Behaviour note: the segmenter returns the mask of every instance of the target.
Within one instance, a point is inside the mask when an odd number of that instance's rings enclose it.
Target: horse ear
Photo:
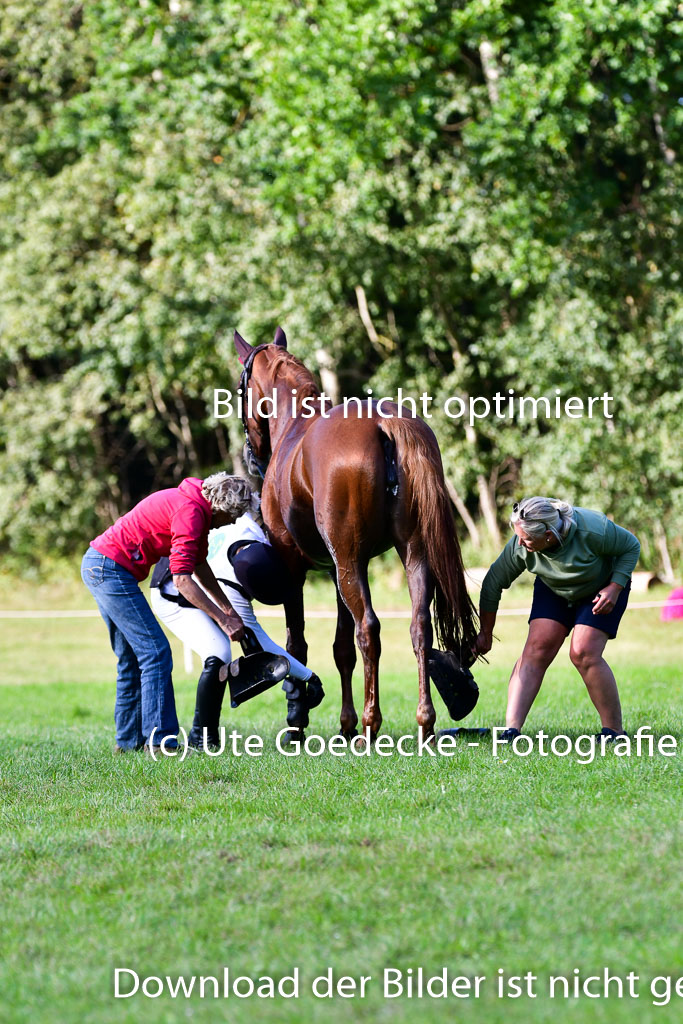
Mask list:
[[[236,330],[234,333],[234,343],[237,351],[239,362],[242,364],[252,350],[252,348],[240,335]]]
[[[279,325],[276,330],[273,343],[277,346],[282,348],[287,349],[287,341],[285,333]]]

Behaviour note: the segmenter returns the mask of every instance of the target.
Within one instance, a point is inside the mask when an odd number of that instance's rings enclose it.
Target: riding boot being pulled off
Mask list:
[[[305,682],[289,677],[285,678],[282,687],[287,697],[287,723],[290,728],[287,739],[291,742],[304,738],[304,731],[309,723],[309,710],[319,706],[325,695],[321,681],[317,675],[312,674],[309,680]]]
[[[314,709],[320,705],[325,696],[324,690],[320,679],[314,672],[306,683],[306,702],[308,710]]]

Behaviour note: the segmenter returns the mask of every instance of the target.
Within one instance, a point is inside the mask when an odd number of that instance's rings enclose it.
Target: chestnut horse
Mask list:
[[[432,736],[436,717],[430,690],[428,659],[432,644],[431,601],[439,646],[455,652],[470,651],[476,636],[476,615],[466,589],[462,560],[446,488],[438,444],[432,431],[422,419],[399,417],[397,406],[383,402],[381,417],[374,405],[369,416],[365,399],[362,416],[345,414],[342,406],[321,408],[320,393],[309,370],[287,351],[285,333],[278,327],[274,343],[252,347],[235,332],[235,346],[244,369],[241,380],[243,404],[250,388],[253,410],[243,412],[248,459],[263,475],[262,510],[271,538],[297,584],[296,595],[285,605],[288,651],[305,664],[307,649],[304,637],[303,582],[310,567],[331,569],[336,583],[338,619],[333,651],[342,687],[341,730],[344,735],[354,735],[358,718],[353,704],[352,675],[355,664],[354,628],[364,667],[365,699],[361,725],[375,737],[382,722],[379,699],[380,625],[371,603],[368,579],[368,560],[394,546],[405,568],[412,607],[411,638],[418,668],[419,695],[416,718],[424,736]],[[255,410],[261,399],[276,396],[276,415],[271,415],[272,403],[260,403],[261,416]]]

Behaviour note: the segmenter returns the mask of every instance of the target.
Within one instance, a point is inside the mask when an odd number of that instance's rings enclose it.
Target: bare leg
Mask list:
[[[342,702],[340,721],[342,735],[349,737],[355,735],[358,718],[354,705],[352,687],[352,676],[356,661],[356,650],[354,640],[354,620],[342,599],[338,589],[336,590],[338,612],[337,627],[333,648],[335,663],[339,671],[341,680]]]
[[[600,717],[602,726],[620,732],[622,731],[622,715],[618,689],[613,672],[602,656],[609,635],[599,629],[588,625],[577,625],[574,629],[570,650],[570,658],[582,676],[590,697]]]
[[[509,683],[506,722],[507,727],[521,730],[525,720],[542,683],[546,671],[558,652],[567,635],[567,630],[562,624],[554,620],[538,618],[531,621],[527,640],[523,651],[515,666]]]
[[[425,739],[433,735],[436,715],[431,695],[428,667],[428,658],[433,642],[433,637],[430,608],[434,587],[432,578],[421,542],[410,542],[405,547],[397,544],[397,549],[405,567],[408,586],[412,604],[411,639],[418,667],[418,686],[419,692],[416,718]]]

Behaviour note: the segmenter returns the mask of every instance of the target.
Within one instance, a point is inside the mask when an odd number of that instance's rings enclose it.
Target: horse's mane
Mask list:
[[[320,392],[311,373],[302,362],[286,350],[279,349],[273,356],[269,364],[273,377],[282,376],[291,387],[297,389],[297,399],[310,396],[318,397]]]

